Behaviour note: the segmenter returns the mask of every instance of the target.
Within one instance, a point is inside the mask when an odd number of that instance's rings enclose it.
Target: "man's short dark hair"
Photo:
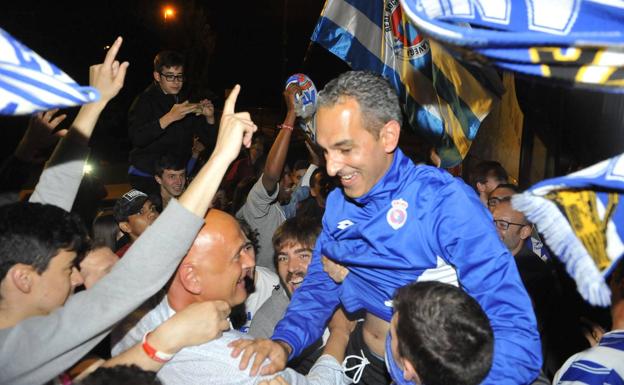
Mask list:
[[[465,292],[454,286],[438,282],[433,281],[413,283],[399,289],[393,302],[395,310],[398,314],[397,333],[400,356],[409,361],[424,384],[433,385],[477,385],[485,378],[491,367],[493,352],[493,332],[488,318],[477,302]]]
[[[342,74],[328,83],[319,94],[318,107],[332,107],[351,98],[357,101],[361,110],[362,125],[371,133],[376,136],[383,125],[392,120],[402,124],[402,114],[398,97],[395,90],[386,79],[376,73],[365,71],[350,71]]]
[[[470,173],[469,177],[469,181],[471,186],[476,189],[477,187],[477,183],[485,183],[488,177],[492,177],[496,179],[501,183],[507,183],[508,179],[508,175],[506,171],[500,163],[496,161],[487,160],[479,163],[475,166]]]
[[[321,230],[321,225],[317,222],[307,218],[297,217],[289,218],[279,226],[273,235],[272,240],[275,252],[285,243],[290,242],[295,242],[311,249],[315,247],[316,240]]]
[[[515,195],[521,193],[521,189],[517,185],[509,183],[501,183],[493,190],[491,191],[493,192],[499,189],[505,188],[513,191]]]
[[[160,385],[161,383],[158,379],[155,372],[144,370],[135,365],[126,366],[125,364],[112,367],[101,367],[85,378],[80,384],[85,385]]]
[[[310,164],[310,163],[308,160],[300,159],[296,161],[295,161],[291,170],[294,172],[295,171],[300,170],[302,169],[307,170]]]
[[[180,157],[173,154],[164,154],[156,161],[155,166],[155,175],[161,177],[162,177],[165,170],[171,170],[175,171],[186,170],[186,165],[184,161]]]
[[[157,54],[154,60],[154,71],[160,73],[161,73],[164,67],[184,66],[184,57],[180,52],[165,50],[167,51],[162,51]]]
[[[32,266],[40,275],[47,269],[50,261],[62,250],[74,251],[77,253],[76,264],[81,259],[89,248],[89,243],[86,228],[78,216],[55,206],[36,203],[27,203],[19,202],[0,207],[0,283],[4,278],[11,267],[19,263]]]

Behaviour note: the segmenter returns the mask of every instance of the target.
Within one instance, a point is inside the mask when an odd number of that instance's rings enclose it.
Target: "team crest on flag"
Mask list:
[[[499,100],[504,91],[499,76],[489,68],[470,66],[460,63],[440,45],[428,40],[415,29],[398,0],[377,0],[363,1],[341,0],[327,0],[311,39],[319,44],[350,65],[353,70],[365,70],[375,72],[386,78],[395,89],[404,110],[408,126],[435,146],[445,168],[457,166],[466,155],[481,124]]]
[[[384,7],[384,12],[383,25],[385,36],[385,40],[388,45],[394,52],[397,57],[401,59],[410,59],[422,57],[429,52],[429,45],[426,39],[423,39],[422,37],[411,24],[407,22],[403,15],[402,9],[398,0],[389,0]]]

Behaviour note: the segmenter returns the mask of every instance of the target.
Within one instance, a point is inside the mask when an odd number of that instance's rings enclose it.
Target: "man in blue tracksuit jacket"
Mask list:
[[[369,316],[389,322],[392,317],[392,299],[396,289],[414,281],[434,280],[458,285],[476,299],[489,317],[495,338],[493,364],[484,384],[527,384],[537,377],[541,363],[540,343],[531,302],[521,281],[512,256],[498,238],[490,215],[469,187],[446,172],[427,166],[417,166],[397,148],[401,124],[401,114],[397,98],[389,84],[377,75],[361,72],[349,72],[330,82],[319,96],[317,118],[317,141],[325,151],[328,175],[340,177],[342,189],[335,189],[328,197],[321,233],[304,284],[295,292],[284,319],[277,325],[272,339],[276,342],[258,341],[248,348],[257,354],[256,362],[268,356],[272,362],[266,372],[285,363],[286,354],[292,359],[321,335],[327,321],[340,303],[350,313],[364,308]],[[334,282],[323,270],[321,254],[348,268],[349,273],[341,283]]]

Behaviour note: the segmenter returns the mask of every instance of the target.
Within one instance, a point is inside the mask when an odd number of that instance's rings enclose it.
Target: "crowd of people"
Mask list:
[[[55,129],[65,117],[54,110],[34,115],[22,142],[0,170],[3,187],[0,227],[0,384],[290,384],[423,384],[428,385],[624,383],[624,261],[610,275],[611,300],[610,319],[584,302],[561,263],[543,242],[539,229],[512,205],[512,196],[521,192],[497,161],[484,161],[471,170],[468,183],[435,166],[414,163],[399,147],[403,115],[396,92],[383,77],[369,72],[349,71],[330,81],[318,95],[315,143],[306,137],[307,154],[288,154],[297,131],[297,85],[290,85],[283,93],[286,115],[271,138],[258,134],[249,112],[235,112],[240,86],[233,87],[219,117],[211,100],[189,101],[185,93],[184,56],[172,51],[161,51],[154,60],[153,82],[132,104],[128,117],[130,189],[110,207],[102,208],[89,227],[72,209],[89,151],[87,144],[102,110],[121,91],[129,64],[116,58],[123,39],[117,38],[102,63],[90,68],[90,85],[100,92],[100,101],[83,105],[67,133],[58,134]],[[32,160],[33,154],[59,140],[28,201],[17,202],[13,192],[22,182],[11,167]]]

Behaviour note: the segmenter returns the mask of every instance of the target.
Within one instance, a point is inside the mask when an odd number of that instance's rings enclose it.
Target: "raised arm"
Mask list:
[[[117,263],[111,272],[90,289],[71,296],[63,307],[47,316],[29,318],[12,328],[0,330],[0,357],[28,357],[28,360],[14,360],[11,365],[0,366],[0,384],[21,384],[44,383],[75,363],[108,334],[113,326],[147,299],[164,286],[191,245],[203,223],[203,217],[230,162],[236,158],[242,144],[248,147],[256,127],[249,119],[249,113],[234,113],[234,106],[240,87],[236,86],[226,104],[226,108],[221,122],[217,145],[212,156],[177,202],[174,198],[165,210],[131,247],[122,260]],[[46,349],[33,349],[43,345]]]
[[[265,189],[269,195],[273,195],[281,176],[286,159],[295,122],[296,116],[294,102],[295,96],[300,89],[296,86],[290,86],[283,93],[287,109],[287,113],[280,130],[268,154],[265,164],[264,172],[262,178],[262,182]]]
[[[87,144],[100,114],[107,104],[122,89],[129,62],[118,63],[116,56],[122,43],[122,38],[118,37],[106,54],[104,62],[90,67],[90,85],[94,87],[100,91],[101,97],[99,101],[84,105],[80,110],[68,132],[58,144],[46,166],[30,199],[31,202],[52,204],[62,208],[67,211],[71,210],[76,195],[82,178],[84,163],[88,153]],[[50,120],[50,124],[55,122]]]

